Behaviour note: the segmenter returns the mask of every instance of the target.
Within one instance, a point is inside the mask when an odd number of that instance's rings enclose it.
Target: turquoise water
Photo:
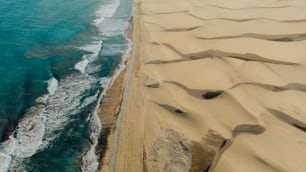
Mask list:
[[[56,0],[16,0],[12,1],[0,0],[0,144],[0,171],[53,171],[95,171],[97,168],[98,156],[94,153],[101,126],[95,112],[104,90],[111,81],[111,77],[114,71],[120,71],[123,67],[122,62],[127,56],[131,45],[130,41],[124,36],[130,17],[132,6],[132,0],[68,0],[64,1]]]

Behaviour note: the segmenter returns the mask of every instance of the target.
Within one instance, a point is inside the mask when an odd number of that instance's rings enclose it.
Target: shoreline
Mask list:
[[[123,62],[125,66],[123,70],[118,74],[109,88],[108,88],[100,105],[99,117],[102,125],[102,128],[97,147],[97,152],[100,156],[98,160],[99,160],[99,164],[98,171],[105,172],[109,170],[109,166],[111,150],[113,145],[112,144],[114,134],[116,127],[116,123],[121,106],[122,102],[122,97],[126,80],[127,70],[129,67],[130,56],[134,50],[133,45],[129,52],[127,59]],[[131,15],[128,26],[126,30],[126,35],[127,39],[132,40],[133,28],[133,15]]]
[[[101,136],[99,137],[99,141],[98,143],[100,151],[99,154],[100,154],[99,167],[98,171],[105,171],[105,170],[108,165],[109,160],[108,157],[110,152],[113,134],[115,127],[115,123],[121,103],[122,99],[122,94],[124,82],[124,77],[126,72],[125,68],[118,76],[115,81],[113,85],[111,87],[106,93],[101,105],[100,111],[100,115],[99,116],[101,120],[102,126]]]

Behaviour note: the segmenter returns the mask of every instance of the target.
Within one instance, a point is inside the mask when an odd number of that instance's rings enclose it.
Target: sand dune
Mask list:
[[[135,43],[136,63],[133,73],[122,118],[118,143],[118,148],[115,152],[116,159],[113,163],[113,171],[143,171],[154,172],[161,171],[178,172],[182,171],[233,172],[306,172],[306,109],[305,105],[306,97],[306,6],[304,0],[236,0],[232,1],[220,0],[135,0],[133,39]]]

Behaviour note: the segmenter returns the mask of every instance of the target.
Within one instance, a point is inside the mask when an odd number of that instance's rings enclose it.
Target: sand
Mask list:
[[[115,125],[118,113],[119,113],[120,106],[122,98],[121,95],[122,95],[124,78],[125,74],[125,70],[123,70],[119,76],[116,79],[111,87],[106,93],[103,99],[101,106],[100,117],[102,124],[102,132],[99,141],[99,146],[98,151],[101,156],[100,165],[100,171],[103,172],[107,170],[108,168],[110,152],[110,149],[112,145],[113,135],[116,125]]]
[[[132,76],[125,75],[130,82],[125,82],[126,101],[123,105],[121,118],[117,120],[118,138],[113,139],[110,147],[111,153],[106,158],[111,159],[106,171],[130,171],[134,172],[149,171],[178,172],[182,171],[235,172],[306,172],[306,140],[306,58],[306,3],[302,0],[169,0],[135,0],[133,20],[134,26],[132,38],[134,42],[133,57],[129,61],[136,64],[132,66]]]

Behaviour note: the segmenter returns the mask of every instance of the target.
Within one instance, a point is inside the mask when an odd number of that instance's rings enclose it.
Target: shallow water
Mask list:
[[[112,73],[122,67],[120,63],[129,51],[131,44],[125,37],[125,30],[128,25],[132,7],[132,0],[69,0],[65,1],[53,0],[27,0],[8,1],[0,0],[0,126],[0,171],[95,171],[97,167],[97,158],[94,154],[94,149],[99,131],[99,123],[92,123],[99,119],[91,120],[94,116],[97,105],[103,91],[108,85]]]

